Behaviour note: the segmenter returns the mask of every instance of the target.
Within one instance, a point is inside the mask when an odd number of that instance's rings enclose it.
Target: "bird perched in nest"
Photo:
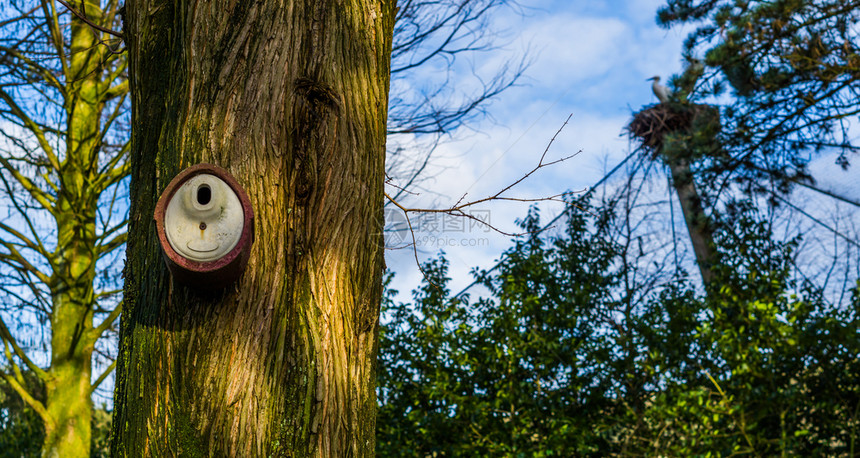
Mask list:
[[[654,76],[646,80],[653,80],[652,87],[653,92],[661,103],[665,103],[669,102],[671,92],[668,87],[659,83],[661,78],[658,76]]]

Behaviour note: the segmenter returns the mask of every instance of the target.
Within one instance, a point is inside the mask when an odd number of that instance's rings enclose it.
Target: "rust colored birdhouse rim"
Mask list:
[[[224,169],[213,164],[201,163],[185,169],[174,177],[164,190],[157,203],[154,215],[159,242],[168,261],[168,265],[172,264],[191,273],[215,273],[223,269],[244,268],[244,263],[234,263],[244,250],[249,250],[253,239],[253,231],[254,219],[253,210],[247,195],[236,179]],[[235,246],[224,256],[215,260],[203,262],[191,260],[177,253],[169,243],[164,225],[165,213],[168,205],[173,196],[184,183],[193,177],[202,174],[211,174],[223,180],[232,189],[239,199],[243,212],[243,228],[239,239]],[[229,278],[231,273],[225,272]]]

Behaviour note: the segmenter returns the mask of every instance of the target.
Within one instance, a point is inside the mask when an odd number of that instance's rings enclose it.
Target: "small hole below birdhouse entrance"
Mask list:
[[[204,205],[208,204],[211,200],[212,195],[211,188],[207,185],[201,185],[197,190],[197,200],[200,205]]]

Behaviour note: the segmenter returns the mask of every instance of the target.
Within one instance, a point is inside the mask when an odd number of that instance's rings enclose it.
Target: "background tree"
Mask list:
[[[5,387],[12,388],[39,418],[44,436],[44,456],[89,456],[93,410],[91,395],[113,369],[102,337],[109,335],[121,309],[115,296],[116,249],[124,244],[124,218],[116,213],[117,198],[123,194],[121,181],[127,172],[124,160],[127,149],[122,130],[127,90],[124,60],[115,52],[120,39],[95,29],[81,18],[64,13],[66,6],[52,1],[14,1],[2,7],[0,43],[0,179],[4,215],[0,227],[0,291],[3,295],[0,328],[5,357],[0,372]],[[94,24],[109,28],[119,24],[118,2],[73,1],[73,5]],[[93,361],[99,372],[93,373]]]
[[[857,24],[860,17],[858,1],[830,0],[808,0],[771,2],[738,0],[669,0],[658,13],[658,23],[667,27],[682,24],[695,24],[699,26],[688,38],[685,45],[688,53],[701,53],[710,69],[700,81],[694,97],[721,94],[728,84],[733,90],[731,103],[723,110],[724,127],[721,142],[731,155],[708,164],[710,171],[725,180],[745,177],[751,191],[768,192],[768,187],[761,182],[775,182],[783,192],[793,182],[815,184],[805,169],[809,152],[839,151],[838,162],[848,168],[851,153],[858,152],[848,128],[852,119],[860,113],[857,102],[860,55]],[[722,185],[713,188],[711,194],[723,189]]]
[[[641,142],[640,149],[645,160],[658,162],[665,166],[672,187],[678,199],[703,283],[708,285],[714,277],[712,265],[715,261],[715,256],[712,224],[703,204],[702,194],[697,186],[692,166],[707,157],[715,157],[724,153],[717,139],[720,129],[718,109],[705,105],[690,104],[677,98],[685,99],[686,95],[679,90],[672,94],[671,100],[647,107],[635,114],[633,119],[626,128],[632,137],[638,138]],[[684,74],[690,80],[691,67]]]
[[[793,213],[781,211],[785,218],[805,218],[842,238],[840,253],[860,246],[855,237],[833,228],[798,206],[798,196],[787,195],[797,185],[817,192],[819,197],[860,207],[858,200],[845,197],[841,191],[819,186],[806,168],[809,161],[825,154],[839,153],[835,161],[847,169],[850,152],[857,152],[848,129],[858,113],[856,74],[858,3],[822,0],[774,2],[670,0],[658,13],[658,23],[666,27],[681,24],[694,24],[700,26],[686,40],[684,54],[691,64],[684,73],[670,79],[675,92],[672,103],[649,107],[637,113],[629,128],[633,134],[643,139],[647,159],[660,158],[668,166],[703,279],[713,276],[708,266],[714,254],[709,215],[743,194],[751,198],[764,197],[763,203],[787,206]],[[692,55],[702,55],[709,70],[699,67]],[[733,89],[731,97],[716,98],[724,93],[727,86]],[[720,105],[708,106],[703,104],[715,100]]]
[[[380,353],[380,404],[378,453],[383,456],[512,456],[694,455],[743,453],[761,455],[854,455],[856,446],[858,392],[856,355],[860,325],[856,297],[837,304],[826,302],[818,285],[796,281],[791,268],[794,242],[775,241],[770,223],[748,203],[740,202],[717,214],[714,227],[718,262],[714,265],[714,287],[706,296],[686,274],[666,277],[650,270],[639,242],[648,231],[647,221],[632,219],[621,197],[592,210],[583,200],[568,208],[569,223],[557,236],[538,236],[534,230],[541,228],[533,212],[522,227],[533,230],[506,251],[506,262],[485,279],[491,295],[470,304],[428,284],[415,292],[415,304],[385,303]],[[443,286],[446,282],[444,259],[426,264],[431,281]]]
[[[279,1],[181,4],[166,0],[137,0],[125,5],[132,104],[131,209],[112,443],[112,455],[366,456],[373,453],[375,425],[375,358],[382,269],[382,214],[388,83],[395,5],[393,1],[295,2],[285,9]],[[255,209],[255,242],[247,269],[238,283],[211,295],[195,293],[171,281],[156,239],[152,215],[158,197],[170,179],[183,168],[201,162],[214,162],[228,169],[245,188]]]

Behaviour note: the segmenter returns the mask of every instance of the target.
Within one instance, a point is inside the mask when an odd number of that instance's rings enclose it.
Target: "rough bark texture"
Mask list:
[[[395,0],[320,0],[175,2],[164,0],[130,0],[126,5],[125,35],[128,41],[133,109],[131,209],[112,445],[113,456],[365,456],[373,454],[375,422],[375,359],[383,257],[381,229],[389,61]],[[256,213],[256,238],[247,270],[237,283],[217,293],[200,294],[173,283],[160,253],[152,216],[159,193],[177,172],[202,161],[225,167],[245,187]]]
[[[714,242],[708,219],[704,211],[699,193],[696,189],[693,174],[690,167],[689,162],[686,158],[676,158],[669,161],[673,187],[675,188],[680,204],[691,241],[696,259],[704,284],[708,285],[713,278],[713,272],[711,266],[714,261]]]

